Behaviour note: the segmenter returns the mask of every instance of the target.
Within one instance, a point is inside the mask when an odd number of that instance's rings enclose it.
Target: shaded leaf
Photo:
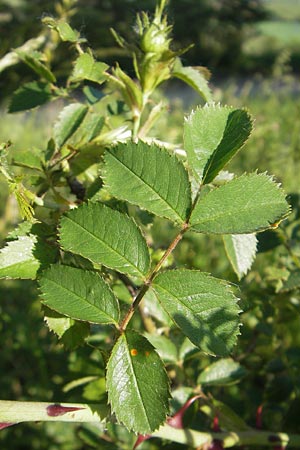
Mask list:
[[[11,101],[8,110],[11,113],[28,110],[34,108],[43,104],[49,101],[54,98],[51,91],[51,85],[48,83],[38,82],[34,82],[26,83],[19,88],[13,93]]]
[[[139,229],[131,218],[100,203],[92,203],[83,205],[75,210],[69,212],[61,219],[60,241],[63,248],[67,250],[80,255],[96,263],[102,264],[115,270],[135,276],[143,276],[147,274],[150,266],[150,257],[146,242]]]
[[[54,136],[57,147],[62,147],[69,138],[73,135],[80,125],[88,111],[88,106],[78,103],[74,103],[67,106],[60,112],[58,120],[54,126]]]
[[[255,234],[242,234],[238,235],[224,235],[223,238],[226,253],[233,268],[239,280],[248,272],[251,267],[256,255],[257,245],[257,239]]]
[[[196,68],[192,67],[184,67],[181,63],[180,59],[177,58],[173,68],[172,75],[177,78],[180,79],[193,88],[199,95],[203,97],[206,102],[210,101],[212,96],[207,80],[201,71]]]
[[[71,138],[70,143],[81,150],[80,146],[81,147],[87,144],[99,135],[104,125],[104,120],[105,122],[105,118],[96,113],[92,113],[88,112],[85,117],[83,121],[77,130]],[[99,152],[100,154],[100,149]]]
[[[44,319],[47,324],[48,328],[53,332],[59,337],[61,343],[68,349],[74,349],[79,346],[84,344],[85,340],[90,334],[90,327],[88,323],[75,320],[60,314],[55,311],[48,308],[44,306]]]
[[[156,144],[148,145],[140,141],[139,143],[118,144],[118,146],[108,150],[105,155],[105,170],[104,177],[107,187],[113,196],[137,205],[155,214],[169,219],[173,221],[181,223],[186,220],[191,204],[191,195],[190,186],[187,173],[183,165],[175,156],[160,148]]]
[[[16,52],[20,59],[26,64],[36,73],[41,77],[53,84],[56,80],[55,76],[47,66],[40,61],[41,53],[37,52],[31,53],[26,53],[22,51],[18,50],[16,50]]]
[[[119,422],[123,423],[128,429],[141,434],[150,433],[155,430],[165,421],[169,408],[168,402],[169,396],[169,387],[168,378],[162,362],[152,346],[146,338],[133,331],[126,331],[119,338],[114,347],[107,366],[107,379],[108,401]]]
[[[62,265],[55,264],[41,274],[39,281],[40,290],[43,304],[60,313],[72,318],[90,322],[103,324],[116,323],[119,319],[119,308],[117,300],[107,284],[97,273]]]
[[[157,334],[151,333],[153,334],[147,333],[144,334],[148,340],[154,347],[163,361],[166,363],[177,363],[178,361],[178,352],[176,346],[170,339],[170,338],[163,335]]]
[[[242,146],[248,138],[252,129],[252,123],[250,115],[244,110],[212,104],[207,104],[203,108],[199,108],[191,114],[186,120],[184,126],[184,146],[186,150],[189,163],[197,180],[203,184],[211,182]]]
[[[196,382],[200,384],[211,385],[226,385],[235,383],[239,381],[246,373],[246,369],[237,362],[230,358],[221,359],[211,364],[204,369],[199,376]]]
[[[197,271],[181,269],[182,270],[170,270],[160,274],[155,278],[152,287],[156,291],[158,299],[176,324],[189,339],[204,352],[214,355],[226,356],[231,350],[239,333],[239,308],[237,304],[237,300],[224,281],[212,277],[207,274]]]
[[[285,199],[284,193],[269,175],[263,174],[252,173],[240,176],[215,189],[211,190],[207,195],[200,197],[191,215],[190,221],[193,230],[198,232],[222,234],[247,234],[257,232],[266,229],[285,218],[289,212],[289,206]]]
[[[82,80],[84,79],[92,81],[100,84],[106,81],[107,77],[104,71],[110,67],[108,65],[102,62],[98,62],[94,60],[93,56],[88,53],[83,53],[77,58],[73,72],[71,78],[72,81]]]
[[[300,288],[300,268],[289,273],[289,275],[286,281],[284,281],[280,291],[289,291]]]
[[[219,423],[222,430],[233,431],[246,431],[251,429],[241,417],[241,416],[236,413],[227,405],[220,401],[210,397],[209,404],[202,406],[201,410],[206,414],[213,420],[217,415]]]

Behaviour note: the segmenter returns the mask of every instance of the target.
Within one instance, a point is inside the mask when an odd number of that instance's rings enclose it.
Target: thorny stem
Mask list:
[[[178,244],[187,230],[189,226],[187,222],[185,222],[182,227],[180,231],[175,238],[171,243],[159,261],[144,282],[139,291],[133,299],[133,301],[125,317],[120,325],[119,330],[121,333],[124,332],[128,324],[135,312],[144,296],[150,287],[152,282],[155,277],[170,254],[171,254]]]
[[[106,405],[97,404],[83,404],[32,402],[6,401],[0,401],[0,428],[4,428],[22,422],[51,421],[56,421],[90,423],[99,423],[107,417],[108,409]],[[251,429],[246,431],[228,432],[201,432],[190,429],[177,429],[166,424],[162,426],[151,435],[157,437],[179,443],[188,445],[193,448],[201,448],[212,443],[214,439],[221,441],[224,448],[246,445],[258,448],[262,446],[274,447],[276,445],[295,447],[300,448],[300,435],[281,433]]]

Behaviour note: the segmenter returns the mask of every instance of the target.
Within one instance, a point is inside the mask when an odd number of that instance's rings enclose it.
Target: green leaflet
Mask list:
[[[105,71],[109,66],[103,62],[99,62],[95,61],[92,55],[88,53],[83,53],[77,58],[73,72],[71,78],[72,81],[82,80],[84,79],[92,81],[98,83],[102,84],[107,78],[105,72]]]
[[[84,257],[95,263],[102,264],[108,267],[130,275],[142,277],[147,274],[150,266],[150,258],[148,248],[146,242],[139,229],[133,220],[127,216],[100,203],[89,203],[81,206],[75,210],[69,212],[61,219],[60,238],[60,243],[64,249]]]
[[[63,146],[66,142],[75,132],[79,127],[88,111],[88,106],[78,103],[74,103],[67,106],[60,112],[58,120],[54,126],[54,136],[56,144],[59,148]]]
[[[239,333],[239,308],[237,304],[237,300],[224,281],[212,277],[207,274],[198,271],[184,270],[172,270],[159,274],[154,280],[152,287],[154,289],[161,304],[184,334],[197,346],[203,351],[212,355],[226,356],[231,350]]]
[[[190,186],[187,173],[183,165],[175,156],[160,148],[156,144],[148,145],[140,141],[139,143],[120,144],[116,147],[108,150],[105,156],[105,172],[104,177],[107,187],[113,196],[137,205],[159,216],[167,218],[175,222],[183,223],[187,218],[191,205],[191,195]]]
[[[89,322],[102,324],[117,323],[119,319],[119,310],[118,303],[109,287],[103,279],[97,273],[58,264],[52,266],[41,274],[39,282],[43,304],[56,311],[71,318]]]
[[[34,256],[33,252],[37,240],[36,236],[30,235],[32,236],[21,236],[16,240],[10,242],[1,250],[0,257],[0,278],[12,278],[33,279],[36,277],[36,273],[40,265],[39,261]]]
[[[35,82],[30,82],[23,85],[15,91],[10,102],[8,110],[11,113],[23,111],[31,109],[41,105],[49,101],[55,97],[52,95],[51,84],[47,83],[34,81]]]
[[[192,67],[184,67],[181,63],[180,59],[176,57],[176,61],[173,68],[172,75],[177,78],[180,79],[190,86],[202,96],[206,102],[211,101],[211,92],[207,80],[203,74],[199,69]]]
[[[49,245],[44,241],[33,234],[29,234],[28,236],[20,236],[15,240],[10,241],[0,252],[0,278],[5,278],[14,279],[18,278],[23,279],[35,279],[37,272],[41,266],[47,266],[56,260],[57,252],[55,248]]]
[[[257,245],[257,239],[255,234],[242,234],[238,235],[224,235],[223,238],[226,253],[233,268],[239,280],[246,274],[251,267],[256,255]]]
[[[197,380],[197,383],[205,385],[226,385],[235,383],[239,381],[246,373],[246,369],[237,362],[230,358],[223,358],[211,364],[204,369],[199,376]]]
[[[214,189],[204,196],[199,198],[191,215],[190,221],[192,230],[205,233],[226,234],[247,234],[261,231],[268,228],[273,224],[285,218],[289,212],[289,206],[285,199],[284,193],[269,175],[263,174],[252,173],[250,174],[245,174],[230,181],[218,188]]]
[[[144,335],[155,348],[161,359],[166,363],[170,363],[177,364],[179,360],[177,347],[173,341],[169,338],[161,334],[155,334],[145,333]]]
[[[89,111],[86,115],[83,121],[79,127],[70,139],[70,144],[81,150],[85,146],[96,137],[99,135],[104,125],[104,118],[97,113],[92,113]],[[100,151],[98,148],[98,155]]]
[[[153,347],[146,338],[133,331],[126,331],[119,338],[114,347],[107,366],[107,381],[108,401],[119,422],[123,423],[128,429],[141,434],[145,434],[150,433],[157,429],[165,420],[169,409],[168,401],[169,397],[169,387],[168,378],[162,362]]]
[[[47,66],[40,61],[40,57],[44,55],[38,52],[26,53],[24,51],[16,50],[16,52],[20,59],[26,64],[36,73],[43,78],[49,82],[52,83],[56,82],[56,80],[55,76]]]
[[[208,104],[201,108],[196,109],[186,120],[184,126],[184,146],[186,150],[189,163],[198,182],[207,183],[211,182],[218,174],[221,169],[225,166],[242,146],[248,138],[252,129],[252,123],[250,115],[244,110],[231,108],[227,106],[223,106],[212,104]]]

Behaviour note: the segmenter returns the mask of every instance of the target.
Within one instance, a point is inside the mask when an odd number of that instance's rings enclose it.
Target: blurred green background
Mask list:
[[[195,43],[183,59],[185,65],[206,66],[212,72],[211,85],[216,101],[240,107],[247,107],[255,119],[255,127],[252,137],[228,169],[239,173],[258,169],[275,175],[296,206],[293,218],[286,226],[285,233],[291,233],[299,248],[300,100],[300,0],[171,0],[168,7],[170,20],[174,23],[173,35],[177,49]],[[216,392],[253,426],[256,408],[263,401],[267,403],[264,427],[272,429],[299,432],[300,399],[299,394],[299,309],[287,294],[277,295],[275,269],[284,270],[287,260],[285,249],[279,246],[274,253],[259,253],[252,272],[240,284],[244,313],[242,320],[244,324],[238,355],[249,355],[244,364],[250,372],[243,384]],[[1,399],[60,401],[86,401],[94,395],[93,388],[64,392],[62,388],[76,377],[99,375],[97,352],[90,348],[69,352],[62,347],[44,325],[34,282],[0,281],[0,344],[1,348],[0,369],[1,376],[0,395]],[[154,11],[155,0],[77,0],[70,22],[87,38],[97,57],[111,65],[117,61],[131,74],[130,59],[116,45],[108,29],[112,26],[125,37],[130,35],[135,13],[139,10]],[[22,64],[0,73],[1,109],[1,141],[12,140],[16,151],[30,151],[42,145],[50,136],[52,123],[57,113],[54,105],[30,113],[6,114],[7,99],[20,83],[32,79],[32,73]],[[58,3],[52,1],[14,0],[0,0],[0,57],[42,31],[41,20],[44,13],[56,15]],[[47,424],[31,424],[4,430],[0,435],[0,445],[4,450],[73,449],[106,448],[104,443],[95,446],[82,442],[79,428],[73,425]],[[188,236],[176,254],[180,264],[199,268],[237,283],[219,239]],[[161,88],[161,94],[170,100],[170,108],[155,129],[155,134],[169,142],[181,143],[183,117],[200,101],[193,92],[179,83],[171,83]],[[5,183],[0,179],[0,238],[3,244],[6,234],[20,220],[14,200],[8,195]],[[70,65],[67,44],[58,47],[53,64],[63,82]],[[158,226],[157,237],[163,242],[170,231],[165,224]],[[121,448],[130,448],[130,439],[119,430],[115,433],[123,443]],[[160,448],[157,443],[149,441],[141,449]],[[197,371],[206,366],[208,357],[198,362]],[[83,367],[82,362],[88,355],[91,367]],[[172,450],[184,447],[172,445]]]

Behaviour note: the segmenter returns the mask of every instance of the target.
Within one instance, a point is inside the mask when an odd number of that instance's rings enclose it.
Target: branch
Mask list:
[[[275,433],[268,431],[264,431],[254,430],[238,432],[216,432],[218,433],[201,432],[189,429],[176,429],[167,425],[165,425],[160,427],[158,431],[154,432],[151,436],[161,438],[188,445],[194,448],[210,445],[214,440],[218,440],[223,446],[225,448],[236,446],[256,446],[256,448],[260,448],[264,446],[274,447],[279,445],[284,447],[288,445],[292,447],[300,447],[300,435],[289,435],[285,433]]]
[[[98,423],[104,421],[108,414],[108,405],[99,404],[63,403],[33,402],[5,401],[0,401],[0,430],[11,425],[23,422],[51,421],[89,423],[94,422]],[[194,448],[202,446],[207,446],[215,440],[221,442],[224,448],[229,448],[235,446],[256,446],[256,448],[263,446],[273,447],[279,445],[284,447],[288,445],[292,447],[300,447],[300,435],[255,430],[236,432],[201,432],[190,429],[178,429],[167,425],[163,425],[155,432],[150,436],[169,440],[175,442],[188,445]]]
[[[107,405],[101,404],[91,404],[59,403],[37,402],[5,401],[0,400],[0,429],[5,427],[4,424],[7,426],[21,422],[36,421],[52,421],[75,422],[101,422],[107,417],[108,411]]]

